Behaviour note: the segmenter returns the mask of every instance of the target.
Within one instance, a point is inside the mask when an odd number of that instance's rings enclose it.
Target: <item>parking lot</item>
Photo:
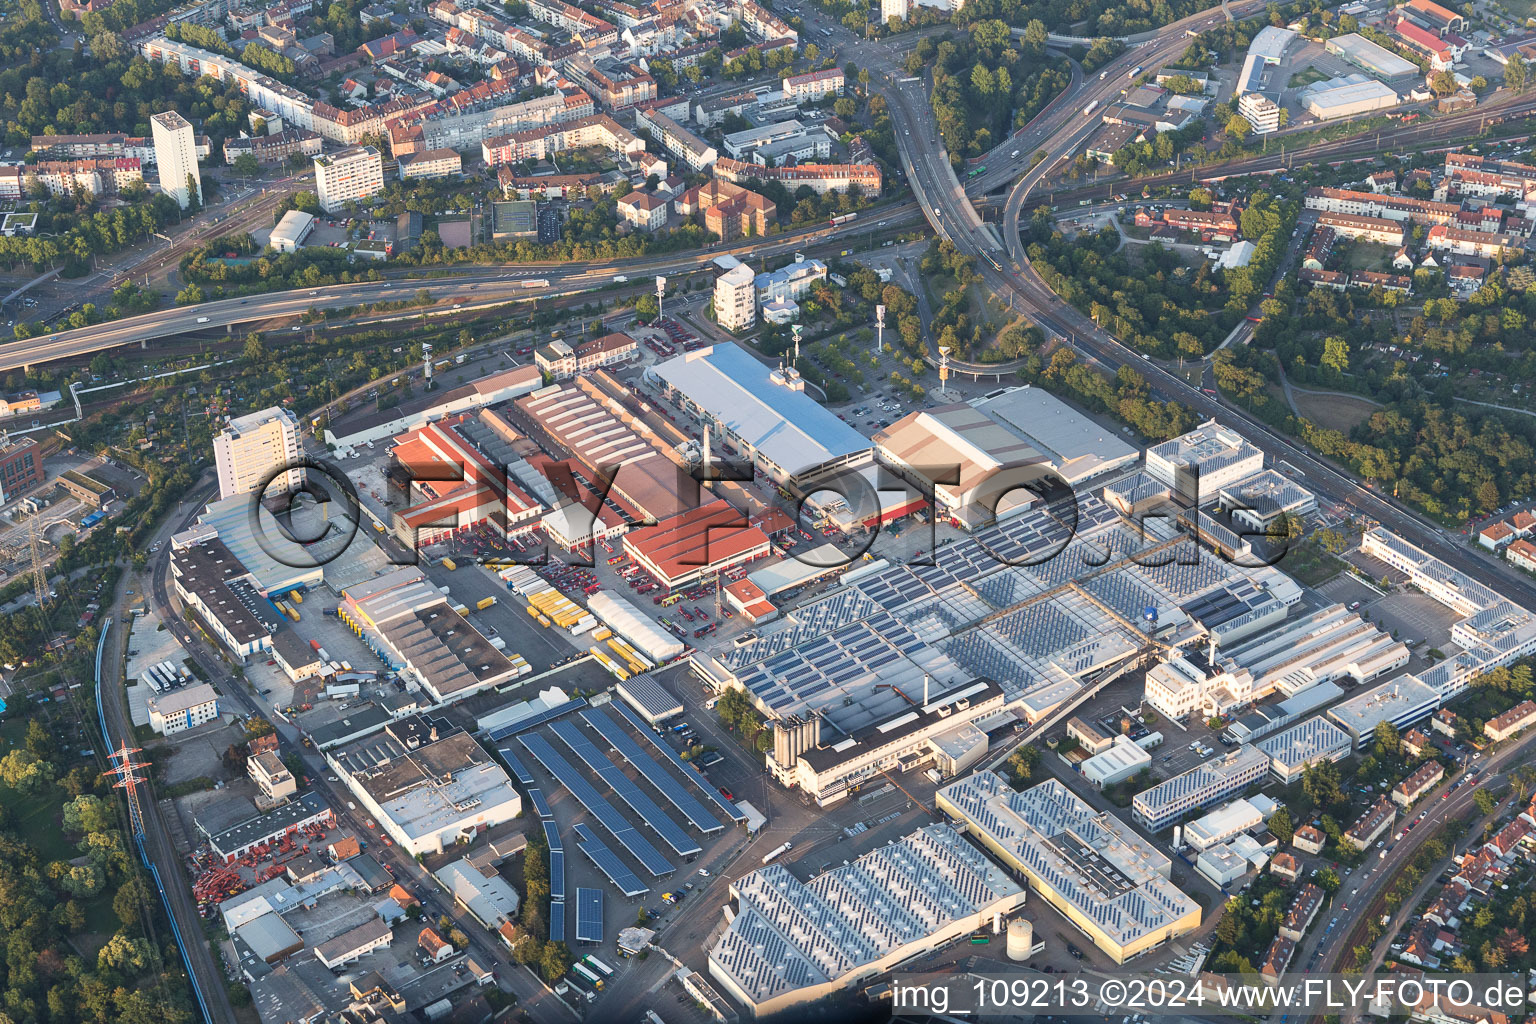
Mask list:
[[[1427,595],[1413,591],[1402,591],[1389,594],[1363,607],[1363,611],[1404,642],[1415,641],[1417,645],[1439,648],[1450,642],[1450,626],[1460,618]]]

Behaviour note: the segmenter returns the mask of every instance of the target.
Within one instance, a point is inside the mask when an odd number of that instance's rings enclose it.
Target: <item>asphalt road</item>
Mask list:
[[[638,283],[647,275],[671,275],[705,269],[699,251],[658,258],[648,257],[604,262],[519,264],[499,267],[475,267],[446,278],[388,280],[284,291],[180,307],[0,345],[0,371],[68,358],[76,358],[127,345],[146,344],[163,337],[299,315],[313,307],[323,310],[372,303],[410,300],[422,289],[428,289],[439,303],[490,305],[597,288],[621,274]],[[723,254],[763,257],[792,252],[810,245],[858,235],[915,213],[915,204],[901,203],[872,210],[853,221],[836,226],[822,225],[740,245],[709,248],[702,254],[711,259]],[[548,281],[547,286],[529,287],[527,280]],[[402,310],[401,316],[414,315],[412,310]]]
[[[541,1024],[569,1024],[574,1019],[569,1009],[525,969],[513,962],[504,946],[449,899],[426,869],[395,846],[374,845],[370,851],[421,899],[428,920],[446,914],[470,940],[472,950],[480,961],[498,974],[498,984],[517,998],[519,1006]],[[189,525],[217,489],[206,484],[190,493],[155,536],[161,547],[148,566],[150,577],[148,600],[167,627],[180,637],[183,620],[169,596],[169,537]],[[348,810],[350,795],[341,785],[328,782],[331,769],[317,752],[299,743],[297,730],[275,721],[288,749],[299,752],[314,788],[326,799],[343,825],[359,836],[370,836],[365,816]],[[241,684],[229,679],[229,668],[216,649],[205,643],[201,633],[193,630],[191,643],[182,642],[185,652],[212,680],[228,680],[220,685],[224,706],[271,719],[270,709],[257,702]],[[172,849],[169,870],[160,869],[168,887],[180,888],[190,902],[190,883],[185,869]],[[161,844],[170,847],[162,826],[155,829]],[[114,619],[118,619],[123,608],[120,602]],[[198,922],[195,934],[203,934]],[[227,982],[219,981],[220,992]]]
[[[1341,503],[1347,499],[1378,522],[1440,558],[1453,561],[1470,576],[1528,606],[1536,606],[1536,586],[1508,565],[1471,558],[1451,534],[1418,514],[1392,504],[1351,476],[1245,412],[1209,395],[1122,344],[1073,307],[1061,301],[1031,267],[1018,236],[1018,218],[1027,198],[1052,165],[1076,152],[1096,125],[1080,111],[1089,101],[1103,102],[1117,94],[1135,66],[1153,67],[1181,52],[1187,44],[1186,30],[1204,29],[1223,20],[1219,9],[1192,16],[1161,31],[1156,38],[1126,52],[1102,69],[1104,77],[1075,78],[1063,101],[1053,104],[1016,136],[1021,162],[1043,148],[1048,157],[1022,177],[1009,195],[1002,232],[1007,244],[1006,264],[990,233],[983,229],[944,152],[922,82],[898,79],[893,58],[851,43],[888,99],[904,167],[914,192],[935,230],[962,251],[979,256],[978,270],[995,296],[1011,295],[1046,333],[1064,341],[1112,374],[1122,365],[1131,365],[1146,378],[1156,398],[1182,402],[1204,418],[1220,418],[1266,454],[1272,465],[1283,460],[1300,470],[1310,488]],[[1398,139],[1444,138],[1459,131],[1440,122],[1383,133],[1390,143]],[[1338,158],[1356,151],[1374,152],[1381,144],[1378,137],[1316,147]],[[1536,105],[1536,97],[1512,98],[1496,111],[1483,111],[1480,117],[1503,116]],[[987,373],[1008,372],[1010,364],[961,364]],[[1461,133],[1480,123],[1476,117],[1459,121]],[[1238,15],[1258,4],[1233,4]],[[1221,168],[1237,174],[1241,163]]]
[[[146,785],[141,794],[141,808],[145,830],[144,849],[159,873],[168,906],[185,941],[186,956],[204,998],[209,1017],[214,1024],[232,1024],[236,1018],[228,994],[228,980],[209,946],[183,863],[170,839],[151,785]],[[127,710],[122,671],[128,636],[126,609],[129,575],[125,574],[119,583],[113,604],[112,619],[99,685],[102,689],[102,705],[112,747],[135,746],[133,729]]]

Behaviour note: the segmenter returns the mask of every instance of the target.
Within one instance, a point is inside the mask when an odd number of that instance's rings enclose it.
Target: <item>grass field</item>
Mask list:
[[[1365,398],[1335,394],[1309,394],[1293,389],[1296,406],[1302,415],[1321,427],[1348,432],[1365,420],[1382,406]]]
[[[1353,242],[1345,249],[1343,269],[1347,271],[1360,270],[1391,271],[1391,260],[1394,250],[1391,246],[1367,242]]]
[[[1330,76],[1313,67],[1308,68],[1291,76],[1288,83],[1288,88],[1300,88],[1318,82],[1327,80]]]

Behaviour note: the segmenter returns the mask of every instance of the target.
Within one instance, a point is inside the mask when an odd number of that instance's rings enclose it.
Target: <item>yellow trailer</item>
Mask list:
[[[290,596],[294,603],[301,604],[303,603],[302,592],[295,590],[290,593]]]
[[[451,571],[457,570],[457,564],[451,557],[444,557],[442,560],[442,565]]]
[[[542,614],[537,617],[540,625],[547,628],[551,624],[549,619]]]
[[[286,608],[286,614],[293,622],[300,622],[300,616],[296,609],[295,609],[290,606]]]
[[[525,607],[527,612],[531,617],[536,617],[540,615],[539,609],[534,604],[530,604]]]
[[[496,598],[492,596],[481,599],[475,606],[477,610],[484,610],[492,606],[496,603]]]

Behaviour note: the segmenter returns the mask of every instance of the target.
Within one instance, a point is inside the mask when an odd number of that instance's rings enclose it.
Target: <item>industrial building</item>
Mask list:
[[[683,407],[714,427],[767,477],[781,486],[806,487],[813,480],[834,471],[864,465],[873,459],[870,441],[805,393],[805,382],[796,371],[771,369],[734,344],[722,344],[684,353],[647,370]]]
[[[535,349],[535,364],[553,380],[562,381],[597,368],[621,363],[634,357],[638,350],[635,339],[621,332],[614,332],[609,334],[573,342],[557,339]]]
[[[408,855],[437,854],[458,841],[471,841],[478,834],[519,816],[523,803],[507,774],[470,734],[448,724],[446,720],[413,716],[389,723],[379,735],[326,752],[326,760],[365,809]]]
[[[1024,903],[1025,891],[950,827],[934,824],[803,883],[780,864],[769,864],[730,883],[731,909],[723,934],[709,951],[709,975],[756,1017],[795,1009],[876,977],[921,954],[940,947],[991,923],[995,915],[1008,915]]]
[[[529,493],[543,480],[517,455],[514,443],[520,436],[495,410],[483,410],[478,414],[449,414],[399,436],[393,443],[392,472],[405,493],[400,507],[391,511],[391,532],[406,550],[416,550],[482,523],[489,523],[498,534],[516,536],[535,528],[545,504]]]
[[[649,725],[655,726],[684,712],[683,702],[650,674],[642,674],[619,682],[615,688],[615,693],[629,704]]]
[[[151,693],[146,698],[150,728],[161,735],[171,735],[198,727],[219,717],[217,692],[208,683],[198,683],[161,693]]]
[[[671,660],[684,652],[686,646],[656,624],[654,620],[623,598],[605,591],[601,591],[588,597],[588,610],[639,652],[658,664]]]
[[[1306,768],[1322,761],[1338,761],[1348,756],[1354,750],[1351,736],[1324,716],[1317,716],[1260,741],[1255,747],[1271,759],[1271,772],[1283,783],[1288,784],[1298,779]]]
[[[1357,33],[1351,33],[1330,38],[1325,45],[1327,51],[1338,56],[1370,73],[1389,79],[1415,75],[1419,72],[1416,65]]]
[[[1132,801],[1133,817],[1145,827],[1154,832],[1175,824],[1189,814],[1242,793],[1247,788],[1261,783],[1269,771],[1270,757],[1255,747],[1245,745],[1218,759],[1213,759],[1169,779],[1136,796]]]
[[[772,542],[761,530],[748,524],[745,518],[723,499],[717,498],[699,507],[662,520],[653,526],[643,527],[626,534],[623,540],[623,551],[668,589],[676,590],[739,565],[769,556],[773,551]]]
[[[1254,693],[1267,694],[1275,691],[1291,698],[1324,682],[1350,681],[1359,685],[1406,666],[1410,653],[1405,645],[1341,604],[1332,604],[1292,619],[1252,639],[1223,649],[1222,655],[1252,675]]]
[[[315,222],[315,216],[299,210],[288,210],[272,230],[268,243],[273,249],[280,253],[294,253],[301,247],[311,231]]]
[[[714,687],[741,686],[778,734],[818,718],[822,737],[846,736],[909,711],[927,685],[929,701],[979,678],[1000,685],[1008,705],[1030,721],[1040,721],[1093,686],[1115,678],[1147,652],[1146,630],[1190,644],[1204,633],[1184,609],[1213,594],[1250,590],[1300,599],[1299,587],[1272,568],[1236,572],[1228,563],[1179,534],[1165,521],[1148,521],[1146,534],[1089,494],[1075,500],[1075,521],[1065,526],[1058,509],[1037,506],[938,549],[932,566],[870,565],[846,573],[843,585],[760,628],[755,638],[699,652],[692,664]],[[1167,551],[1166,559],[1131,558],[1151,546]]]
[[[1224,737],[1236,743],[1253,743],[1265,736],[1287,727],[1309,714],[1342,697],[1345,691],[1332,681],[1316,684],[1273,706],[1261,705],[1241,715],[1228,729]]]
[[[682,465],[664,453],[670,446],[628,407],[629,390],[601,368],[568,383],[542,388],[516,400],[509,411],[510,420],[548,453],[569,452],[572,458],[553,465],[545,474],[560,492],[586,510],[600,510],[598,518],[620,532],[632,524],[651,519],[660,520],[699,506],[699,486]],[[594,542],[589,530],[580,540],[587,545]]]
[[[1351,736],[1357,747],[1370,742],[1377,724],[1387,722],[1400,730],[1431,715],[1441,702],[1441,693],[1410,675],[1403,675],[1354,696],[1330,709],[1327,715]]]
[[[238,820],[210,835],[200,817],[197,823],[208,839],[211,851],[227,864],[231,864],[256,847],[269,844],[285,835],[322,823],[334,824],[334,816],[331,808],[318,793],[310,791],[266,814],[254,814],[254,807],[246,801],[244,813],[235,815]]]
[[[1095,476],[1133,465],[1139,453],[1116,434],[1038,387],[1012,387],[973,403],[959,403],[913,412],[875,433],[873,440],[880,458],[925,493],[932,492],[937,508],[957,526],[971,529],[1034,503],[1038,497],[1024,486],[1049,473],[1075,488]],[[958,470],[956,483],[938,482]]]
[[[356,448],[404,433],[425,423],[457,413],[477,410],[524,395],[543,386],[542,375],[536,366],[524,365],[484,376],[447,391],[435,391],[419,399],[407,401],[395,407],[330,421],[325,428],[325,441],[339,448]]]
[[[1122,964],[1200,927],[1200,907],[1170,881],[1171,861],[1112,814],[1095,810],[1055,779],[1018,793],[994,772],[980,772],[944,786],[936,795],[936,808],[965,825],[967,832],[1009,869],[1026,877],[1031,887],[1115,962]]]
[[[388,924],[375,917],[313,948],[315,957],[326,968],[334,971],[361,958],[374,950],[389,946],[393,934]]]
[[[1234,837],[1262,827],[1265,820],[1261,811],[1253,802],[1240,798],[1214,810],[1184,826],[1182,831],[1183,841],[1196,850],[1204,850],[1225,842]]]
[[[980,680],[931,698],[927,694],[905,690],[893,683],[888,687],[909,702],[891,716],[845,734],[823,726],[823,718],[792,720],[775,731],[775,745],[768,764],[779,784],[799,790],[825,808],[853,795],[867,782],[883,779],[886,772],[904,772],[931,762],[945,775],[955,776],[975,764],[987,752],[988,742],[982,727],[1008,717],[1003,713],[1005,701],[1001,687],[991,681]]]
[[[270,646],[272,635],[279,629],[280,615],[264,595],[265,589],[217,535],[193,539],[173,536],[170,563],[173,590],[184,605],[195,613],[199,621],[236,656],[242,659]]]
[[[1357,116],[1379,110],[1395,107],[1401,102],[1401,97],[1392,89],[1373,78],[1361,73],[1353,73],[1346,76],[1312,84],[1297,93],[1297,100],[1314,116],[1321,120],[1326,120]]]
[[[447,703],[508,682],[533,670],[519,654],[506,654],[472,627],[447,599],[417,568],[404,567],[347,588],[337,615],[352,628],[395,670],[417,682],[438,703]]]
[[[1086,780],[1099,789],[1118,784],[1150,766],[1151,754],[1135,741],[1124,735],[1117,735],[1108,749],[1087,759],[1079,766],[1079,770]]]
[[[1206,500],[1228,487],[1260,472],[1263,468],[1263,454],[1234,431],[1210,420],[1184,435],[1151,447],[1146,452],[1145,467],[1148,474],[1190,500]]]

